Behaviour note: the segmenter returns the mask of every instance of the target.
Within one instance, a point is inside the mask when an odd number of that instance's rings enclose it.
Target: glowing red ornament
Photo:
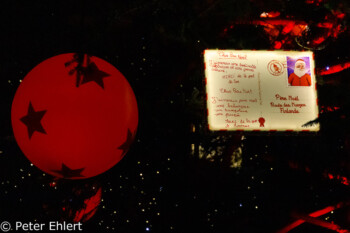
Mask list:
[[[32,163],[45,172],[58,177],[73,179],[78,179],[90,177],[103,173],[119,162],[128,150],[135,136],[138,123],[138,111],[136,99],[131,87],[122,74],[113,66],[107,62],[94,56],[81,55],[69,53],[56,56],[48,59],[38,65],[27,74],[17,90],[12,105],[11,119],[15,138],[21,150]]]
[[[347,63],[339,64],[335,65],[330,67],[328,66],[325,68],[318,71],[318,74],[321,75],[327,75],[343,71],[344,70],[350,68],[350,62],[345,62]]]

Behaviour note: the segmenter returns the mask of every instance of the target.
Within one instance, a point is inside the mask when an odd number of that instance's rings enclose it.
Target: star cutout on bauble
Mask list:
[[[81,84],[84,84],[90,82],[94,82],[99,85],[102,89],[104,89],[104,85],[103,78],[110,76],[110,74],[98,69],[98,68],[94,62],[92,62],[84,69],[83,74],[83,78]]]
[[[131,133],[130,129],[128,129],[126,141],[121,145],[118,148],[118,149],[123,150],[122,156],[124,156],[130,147],[133,141],[133,137],[134,138],[132,133]]]
[[[76,169],[72,169],[67,166],[63,163],[62,162],[62,166],[61,170],[51,170],[54,172],[63,176],[63,178],[69,178],[84,177],[81,173],[85,168]]]
[[[45,134],[46,134],[46,132],[41,123],[41,121],[46,112],[46,110],[40,111],[35,111],[33,106],[31,102],[29,104],[27,115],[21,118],[20,120],[26,125],[28,133],[29,138],[30,140],[34,132],[39,132]]]

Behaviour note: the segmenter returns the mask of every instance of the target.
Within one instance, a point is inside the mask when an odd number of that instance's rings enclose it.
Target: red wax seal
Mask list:
[[[264,127],[265,119],[262,117],[261,116],[258,120],[260,124],[260,127]]]

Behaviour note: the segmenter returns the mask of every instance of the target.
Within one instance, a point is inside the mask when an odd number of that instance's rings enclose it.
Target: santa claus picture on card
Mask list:
[[[289,57],[287,56],[288,76],[288,85],[291,86],[310,86],[312,85],[311,81],[310,66],[310,58],[308,57],[303,57],[297,58]]]

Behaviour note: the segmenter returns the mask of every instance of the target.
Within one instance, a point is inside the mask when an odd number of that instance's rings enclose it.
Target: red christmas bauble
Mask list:
[[[114,66],[99,58],[87,55],[70,53],[56,56],[43,61],[27,74],[18,88],[12,104],[11,120],[15,138],[21,150],[32,163],[45,172],[58,177],[73,179],[80,179],[95,176],[106,171],[119,162],[128,150],[135,136],[138,123],[138,110],[135,96],[131,87],[125,78]]]

